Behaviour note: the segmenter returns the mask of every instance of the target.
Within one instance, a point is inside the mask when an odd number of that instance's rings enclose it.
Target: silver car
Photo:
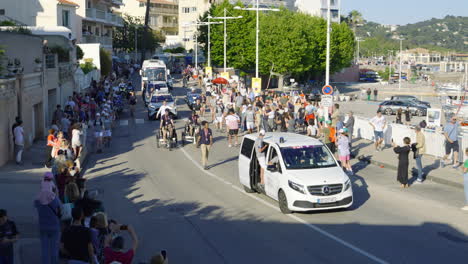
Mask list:
[[[404,110],[408,107],[412,115],[419,116],[425,116],[427,113],[427,107],[423,105],[417,104],[411,101],[400,101],[388,100],[390,101],[385,101],[380,104],[379,106],[379,110],[381,110],[384,114],[389,115],[396,114],[399,108],[400,109]]]
[[[148,119],[150,120],[154,120],[160,117],[161,116],[157,117],[156,116],[159,110],[163,105],[164,101],[166,102],[166,106],[170,107],[170,111],[173,118],[175,119],[178,117],[177,112],[177,106],[175,100],[171,94],[165,93],[153,93],[151,97],[151,99],[148,104]],[[165,113],[161,113],[160,115],[161,115]]]

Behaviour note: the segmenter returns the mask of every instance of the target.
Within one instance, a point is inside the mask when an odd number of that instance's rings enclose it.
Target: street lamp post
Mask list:
[[[224,16],[222,17],[209,17],[212,19],[222,19],[224,23],[224,72],[226,72],[227,64],[227,54],[226,56],[227,48],[227,35],[226,20],[231,19],[238,19],[242,18],[242,16],[232,17],[227,17],[227,10],[228,9],[224,8]]]
[[[403,39],[402,38],[398,39],[400,40],[400,46],[399,63],[399,90],[401,90],[402,72],[402,43]]]
[[[328,85],[329,85],[330,71],[330,34],[331,14],[331,0],[328,0],[327,13],[327,34],[326,53],[326,77],[325,84]]]
[[[275,8],[259,8],[259,0],[256,0],[256,7],[254,8],[242,8],[238,6],[234,7],[234,9],[239,10],[256,11],[256,66],[255,73],[257,79],[259,76],[259,34],[260,30],[259,25],[259,11],[280,11],[279,9]]]
[[[210,25],[213,24],[221,24],[224,22],[210,22],[211,16],[208,16],[208,22],[197,22],[195,21],[186,25],[185,27],[192,26],[208,26],[208,67],[211,67],[211,53],[210,30]],[[198,35],[196,35],[196,66],[198,63]]]

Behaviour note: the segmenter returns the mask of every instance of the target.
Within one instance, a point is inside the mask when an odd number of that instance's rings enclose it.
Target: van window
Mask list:
[[[254,145],[255,142],[251,139],[247,138],[244,138],[241,149],[241,154],[247,157],[248,158],[252,157],[251,156]]]
[[[324,146],[319,145],[317,146],[311,146],[289,147],[282,147],[280,151],[281,151],[284,161],[287,170],[294,169],[307,169],[324,168],[335,167],[337,166],[333,158],[333,154]]]
[[[278,154],[275,148],[273,147],[271,147],[271,148],[268,159],[268,163],[273,162],[271,161],[275,158],[278,160],[274,163],[276,163],[278,167],[278,172],[281,173],[282,173],[281,166],[281,162],[280,164]]]

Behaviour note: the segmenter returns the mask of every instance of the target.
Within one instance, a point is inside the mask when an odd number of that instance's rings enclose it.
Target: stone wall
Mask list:
[[[0,79],[0,114],[1,112],[0,121],[0,166],[4,165],[10,158],[13,154],[13,148],[12,133],[11,128],[15,121],[15,117],[18,115],[17,92],[17,83],[15,79]]]

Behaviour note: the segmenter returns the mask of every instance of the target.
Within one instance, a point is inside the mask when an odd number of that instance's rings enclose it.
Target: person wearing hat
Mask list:
[[[353,173],[352,168],[349,161],[350,160],[350,156],[349,139],[347,135],[348,131],[347,127],[339,130],[339,134],[338,137],[336,141],[336,145],[338,149],[338,156],[341,163],[342,168],[347,170],[348,173],[352,175]]]
[[[260,185],[264,187],[264,172],[266,168],[266,157],[265,153],[268,146],[263,142],[264,137],[266,133],[265,129],[260,130],[260,131],[258,136],[254,143],[256,156],[260,167]]]

